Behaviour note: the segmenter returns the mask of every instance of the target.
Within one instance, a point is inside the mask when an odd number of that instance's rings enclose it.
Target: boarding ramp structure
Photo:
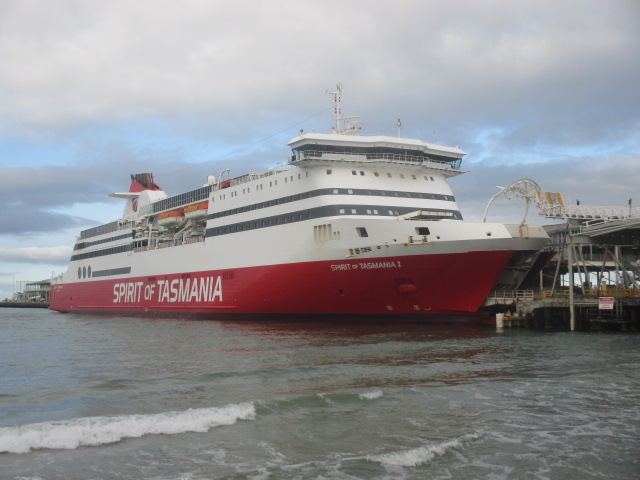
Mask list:
[[[632,206],[632,200],[625,206],[609,206],[569,205],[561,193],[545,192],[534,180],[522,179],[504,188],[490,200],[485,211],[485,222],[488,210],[496,198],[500,196],[523,198],[527,204],[525,215],[520,225],[524,227],[530,204],[536,204],[539,214],[547,218],[563,222],[544,227],[551,238],[545,249],[529,259],[507,267],[492,293],[487,299],[485,306],[507,305],[516,311],[531,309],[533,305],[550,305],[569,308],[577,302],[595,310],[591,315],[602,315],[599,306],[601,297],[613,298],[615,307],[612,314],[622,318],[626,316],[625,308],[637,309],[640,304],[640,208]]]

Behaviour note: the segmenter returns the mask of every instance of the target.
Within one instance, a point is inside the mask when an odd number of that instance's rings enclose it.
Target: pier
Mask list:
[[[48,308],[49,302],[22,301],[2,301],[0,304],[0,308]]]
[[[496,315],[496,325],[501,320],[504,328],[522,327],[527,328],[543,328],[559,330],[619,330],[623,331],[640,330],[640,293],[630,290],[621,291],[587,292],[587,294],[575,294],[573,301],[573,326],[571,316],[571,306],[568,289],[557,292],[545,291],[525,290],[521,291],[493,291],[485,302]],[[607,299],[603,303],[601,298]]]
[[[531,327],[576,330],[640,330],[640,208],[633,208],[631,198],[628,207],[597,207],[565,204],[562,195],[542,192],[534,181],[523,179],[504,189],[501,194],[518,196],[526,199],[528,203],[536,202],[542,216],[564,222],[544,227],[551,239],[544,249],[530,258],[508,266],[494,290],[487,298],[484,307],[496,315],[496,324],[505,327]]]

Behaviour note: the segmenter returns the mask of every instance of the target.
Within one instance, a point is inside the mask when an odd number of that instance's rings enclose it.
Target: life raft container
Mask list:
[[[161,213],[158,217],[158,225],[165,227],[170,228],[178,226],[185,222],[185,215],[183,211],[179,210],[170,211]]]
[[[194,221],[206,219],[207,215],[208,207],[208,203],[202,203],[200,204],[191,205],[185,208],[185,218],[188,220],[194,220]]]

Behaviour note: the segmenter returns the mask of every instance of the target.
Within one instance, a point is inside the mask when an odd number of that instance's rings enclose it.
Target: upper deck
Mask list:
[[[347,135],[338,133],[326,134],[314,133],[303,133],[290,141],[288,145],[292,148],[293,154],[290,158],[289,164],[301,166],[324,165],[339,163],[352,163],[362,166],[380,164],[388,164],[418,168],[426,168],[448,172],[448,176],[464,173],[460,168],[462,159],[466,153],[458,147],[450,147],[424,142],[419,140],[379,135],[373,136]]]

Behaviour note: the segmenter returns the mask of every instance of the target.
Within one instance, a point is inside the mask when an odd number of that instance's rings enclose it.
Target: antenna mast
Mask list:
[[[332,115],[335,119],[335,124],[333,128],[333,133],[342,133],[342,119],[343,121],[341,106],[341,96],[342,84],[338,83],[335,91],[328,91],[327,89],[327,94],[333,95],[334,99],[334,112]]]
[[[332,115],[335,119],[335,125],[332,130],[334,134],[344,134],[349,135],[356,134],[361,130],[360,122],[355,120],[359,118],[358,116],[344,117],[342,115],[341,102],[342,84],[336,84],[336,91],[326,91],[327,94],[333,95],[334,99],[334,112]],[[343,129],[343,122],[346,122],[346,127]]]

